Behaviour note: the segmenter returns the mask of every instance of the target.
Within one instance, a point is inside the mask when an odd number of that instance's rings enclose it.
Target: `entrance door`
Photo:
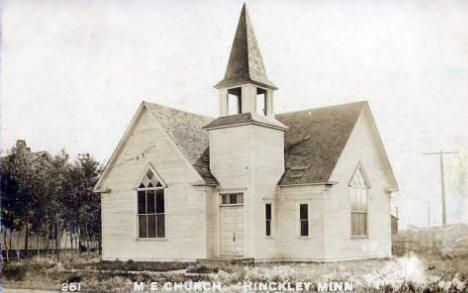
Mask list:
[[[232,206],[221,206],[221,256],[242,256],[243,254],[244,231],[243,210],[243,205],[236,205]]]

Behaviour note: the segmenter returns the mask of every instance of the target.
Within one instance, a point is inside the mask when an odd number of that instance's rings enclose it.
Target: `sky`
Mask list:
[[[261,1],[248,0],[247,5],[269,79],[280,88],[275,93],[275,111],[279,113],[364,100],[369,102],[401,190],[392,201],[399,206],[400,223],[403,228],[409,225],[428,226],[428,210],[431,225],[441,225],[440,179],[438,156],[423,156],[422,152],[445,151],[460,151],[445,158],[449,223],[468,222],[468,132],[465,127],[468,123],[468,3],[464,0],[444,1],[406,0]],[[218,93],[213,87],[223,77],[243,1],[116,1],[3,0],[1,10],[2,33],[0,91],[0,148],[2,152],[11,147],[17,139],[25,139],[33,151],[45,150],[55,154],[63,148],[73,156],[87,151],[105,164],[142,100],[214,117],[218,114]]]

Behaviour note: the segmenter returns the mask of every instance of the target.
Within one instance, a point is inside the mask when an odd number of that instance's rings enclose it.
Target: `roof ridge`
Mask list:
[[[280,115],[286,115],[304,112],[315,110],[331,108],[343,106],[347,106],[361,104],[368,104],[368,101],[366,100],[361,100],[363,101],[359,101],[353,102],[340,104],[328,106],[322,106],[314,108],[305,109],[303,110],[299,110],[288,112],[279,113],[275,114],[275,116]]]
[[[207,116],[200,114],[187,111],[178,109],[171,107],[155,103],[146,101],[143,101],[143,104],[151,106],[154,106],[163,108],[171,110],[188,114],[195,116],[199,116],[199,117],[211,119],[215,119],[215,117]]]
[[[245,22],[246,39],[245,37],[246,44],[245,44],[248,49],[249,47],[249,30],[248,28],[250,23],[250,19],[248,13],[246,5],[246,3],[244,2],[241,9],[241,16],[239,17],[242,17],[242,13],[244,13],[244,19],[245,17],[244,24]],[[247,61],[246,65],[248,74],[248,78],[251,79],[251,75],[250,68],[251,68],[250,63],[250,56],[251,50],[247,49],[246,52]],[[237,29],[236,32],[237,34]]]

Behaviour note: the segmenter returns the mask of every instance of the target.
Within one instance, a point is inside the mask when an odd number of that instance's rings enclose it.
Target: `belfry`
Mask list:
[[[263,61],[249,16],[245,3],[242,8],[229,59],[225,75],[223,79],[214,86],[220,91],[220,116],[250,112],[266,115],[273,115],[273,91],[278,88],[267,78]]]

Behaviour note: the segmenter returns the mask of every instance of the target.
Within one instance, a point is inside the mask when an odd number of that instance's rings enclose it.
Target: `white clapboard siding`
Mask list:
[[[279,257],[282,259],[297,261],[324,261],[324,247],[326,244],[324,241],[324,230],[326,229],[324,221],[324,206],[328,196],[328,190],[322,185],[310,185],[306,186],[289,186],[280,188],[278,199],[279,206],[277,224],[279,229],[280,249]],[[309,237],[301,237],[299,233],[299,204],[308,204],[309,232]]]
[[[273,235],[270,237],[266,237],[265,224],[265,203],[272,203],[272,211],[274,219],[276,217],[275,211],[278,205],[275,201],[277,184],[284,172],[284,132],[260,126],[252,126],[252,133],[255,150],[253,158],[253,186],[255,201],[254,209],[252,212],[254,216],[254,254],[257,260],[273,258],[277,258],[279,251],[279,239],[277,235]],[[274,232],[274,224],[272,224]]]
[[[219,205],[218,199],[219,201],[218,193],[215,192],[215,187],[205,187],[206,193],[205,199],[206,211],[206,229],[206,247],[207,251],[206,256],[208,258],[215,258],[218,254],[218,237],[219,239],[218,229]]]
[[[220,193],[244,192],[244,204],[242,208],[243,226],[243,257],[253,257],[256,261],[281,260],[304,261],[332,261],[391,256],[390,198],[385,189],[394,186],[392,174],[368,109],[364,108],[329,180],[337,183],[332,185],[316,184],[278,187],[278,182],[284,172],[284,133],[280,130],[252,124],[209,130],[211,171],[219,183],[217,187],[203,186],[192,186],[193,182],[200,182],[201,178],[151,114],[143,108],[134,128],[124,143],[108,173],[101,183],[102,189],[110,188],[112,192],[102,194],[103,254],[105,260],[126,259],[153,261],[174,260],[193,261],[199,258],[215,258],[221,256],[221,220]],[[137,193],[135,189],[150,163],[167,186],[165,190],[165,239],[137,239]],[[368,239],[351,239],[350,206],[348,183],[359,161],[364,169],[371,186],[369,190]],[[309,205],[309,237],[299,236],[299,206],[302,202]],[[265,232],[265,203],[272,203],[272,235],[268,237]]]
[[[205,257],[207,252],[205,223],[206,209],[205,199],[207,192],[204,186],[192,187],[191,182],[200,181],[200,177],[187,162],[181,153],[149,112],[144,108],[131,134],[123,144],[116,160],[110,167],[109,171],[102,183],[103,189],[110,188],[111,192],[102,195],[103,255],[103,259],[110,260],[118,259],[123,260],[131,259],[136,260],[192,260]],[[168,186],[165,190],[165,239],[138,239],[137,226],[137,193],[135,189],[150,163]]]
[[[219,188],[220,192],[239,191],[244,192],[244,256],[258,258],[277,258],[278,248],[276,238],[265,238],[265,222],[264,203],[275,199],[276,185],[284,171],[284,133],[278,130],[256,125],[245,125],[226,128],[210,130],[210,163],[211,171],[220,184]]]
[[[364,108],[355,126],[330,179],[340,183],[333,186],[326,201],[325,234],[326,243],[325,250],[325,257],[329,260],[351,259],[381,257],[391,257],[390,195],[384,191],[393,185],[391,171],[386,162],[384,151],[380,144],[379,138],[367,108]],[[348,183],[355,169],[360,161],[371,186],[368,192],[368,238],[362,239],[351,239],[351,231],[350,200]]]

